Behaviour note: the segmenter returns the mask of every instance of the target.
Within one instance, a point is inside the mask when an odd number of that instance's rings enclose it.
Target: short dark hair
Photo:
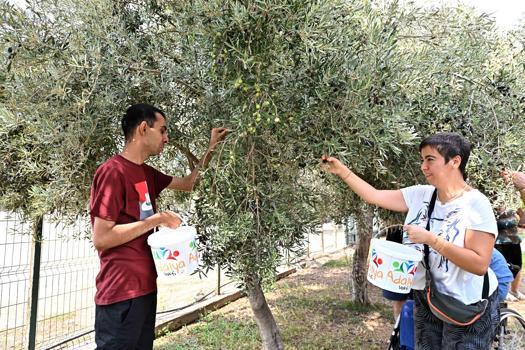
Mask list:
[[[146,122],[149,127],[153,127],[154,124],[157,119],[156,114],[157,113],[161,114],[165,119],[165,115],[163,111],[151,105],[143,103],[138,103],[140,104],[135,104],[129,107],[126,112],[121,121],[121,126],[126,140],[130,140],[133,135],[134,131],[142,121],[146,121]]]
[[[424,147],[428,146],[438,151],[445,160],[446,163],[452,158],[459,155],[461,157],[461,161],[459,169],[465,181],[467,178],[467,174],[465,169],[470,155],[471,145],[464,137],[458,134],[446,132],[447,133],[437,133],[426,138],[420,143],[419,148],[420,153]]]

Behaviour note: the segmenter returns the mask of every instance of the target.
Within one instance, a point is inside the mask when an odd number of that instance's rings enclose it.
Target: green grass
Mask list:
[[[350,265],[350,259],[346,257],[345,257],[335,260],[329,260],[321,266],[329,268],[334,268],[349,267]]]
[[[184,330],[185,334],[171,333],[155,341],[155,350],[178,350],[197,349],[201,350],[230,349],[257,349],[260,345],[260,339],[257,327],[254,321],[249,320],[245,321],[229,319],[219,315],[208,315],[195,326]]]
[[[341,270],[341,266],[348,267],[348,258],[329,261],[321,268],[296,278],[287,279],[276,285],[274,289],[266,294],[270,307],[278,325],[286,350],[351,349],[379,350],[385,348],[392,326],[392,307],[386,304],[377,290],[373,289],[369,292],[373,295],[371,306],[352,302],[348,284],[349,273],[345,269]],[[157,339],[154,348],[158,350],[204,350],[219,349],[223,350],[236,349],[257,350],[262,347],[258,329],[248,302],[243,298],[220,310],[207,315],[197,323]]]

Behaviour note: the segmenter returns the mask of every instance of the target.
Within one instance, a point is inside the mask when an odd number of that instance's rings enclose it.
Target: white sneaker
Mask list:
[[[510,290],[508,295],[512,295],[514,297],[518,300],[525,300],[525,295],[523,294],[519,291],[514,292]]]
[[[515,302],[519,300],[514,296],[512,295],[510,291],[509,291],[505,299],[506,302]]]

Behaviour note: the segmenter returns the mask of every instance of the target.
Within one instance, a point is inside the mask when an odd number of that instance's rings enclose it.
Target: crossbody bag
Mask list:
[[[424,246],[424,260],[426,271],[426,286],[424,291],[426,300],[433,315],[444,322],[458,326],[467,326],[473,324],[482,316],[486,309],[488,304],[488,296],[489,286],[488,271],[485,273],[482,292],[482,299],[475,303],[468,305],[453,297],[439,292],[436,287],[430,270],[429,259],[429,247],[426,243]],[[428,209],[427,218],[426,230],[430,232],[430,219],[434,208],[437,195],[437,188],[433,193]]]

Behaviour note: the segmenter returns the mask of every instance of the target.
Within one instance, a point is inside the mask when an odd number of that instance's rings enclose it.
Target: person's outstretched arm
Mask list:
[[[217,143],[224,139],[229,130],[221,127],[222,128],[213,128],[212,130],[208,148],[198,163],[189,175],[182,177],[178,177],[174,176],[171,182],[168,186],[168,188],[181,191],[191,192],[198,180],[199,176],[199,172],[201,168],[206,168],[208,164],[211,159]]]
[[[390,210],[400,212],[407,212],[408,208],[402,194],[401,190],[378,190],[359,177],[337,159],[337,158],[324,155],[322,158],[323,166],[326,170],[338,176],[363,200],[368,203]]]

